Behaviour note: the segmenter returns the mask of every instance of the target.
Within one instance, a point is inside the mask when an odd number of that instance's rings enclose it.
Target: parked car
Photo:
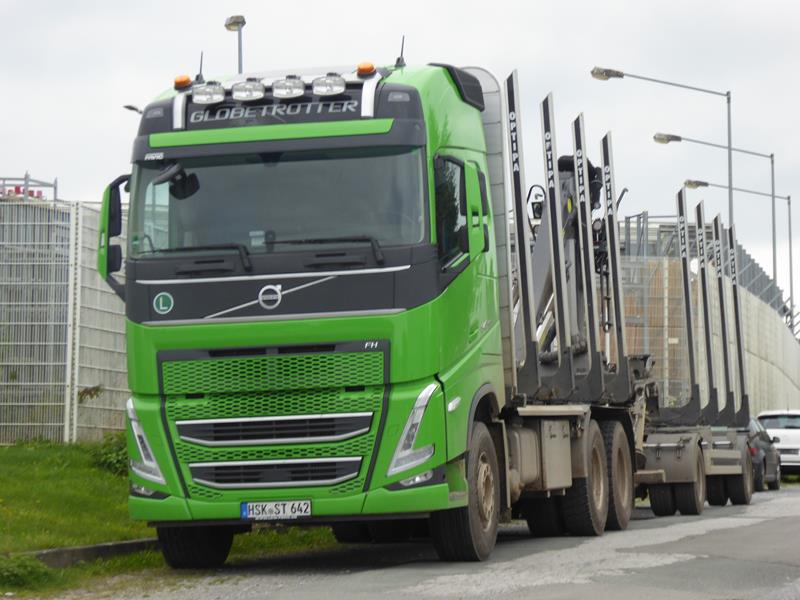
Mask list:
[[[757,419],[751,419],[748,425],[750,451],[753,464],[753,477],[754,491],[763,491],[766,483],[770,490],[776,490],[780,488],[781,474],[781,457],[776,444],[780,439],[772,436]]]
[[[800,410],[772,410],[763,412],[758,415],[758,420],[771,436],[780,438],[775,444],[780,452],[781,464],[783,474],[800,474]]]

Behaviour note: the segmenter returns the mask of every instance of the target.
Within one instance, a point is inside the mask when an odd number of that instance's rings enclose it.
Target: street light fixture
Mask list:
[[[768,159],[770,160],[771,189],[772,237],[772,268],[773,277],[777,282],[777,248],[775,190],[774,154],[767,154],[739,148],[731,148],[732,151]],[[666,144],[670,142],[678,142],[685,141],[697,144],[718,148],[727,149],[728,147],[724,145],[671,134],[661,133],[657,133],[653,136],[656,143]]]
[[[774,190],[770,193],[741,188],[733,188],[734,191],[760,196],[787,200],[788,235],[789,239],[789,289],[790,315],[794,318],[795,309],[794,298],[793,271],[793,243],[791,223],[791,196],[782,196],[774,194]],[[699,180],[685,180],[684,186],[689,189],[694,189],[709,187],[725,189],[728,186]],[[777,284],[777,278],[774,274],[773,279]]]
[[[731,102],[731,91],[724,92],[657,79],[633,74],[617,70],[599,67],[595,66],[591,71],[592,77],[603,82],[613,78],[626,78],[637,79],[650,82],[699,92],[718,96],[725,97],[727,106],[728,168],[729,210],[729,224],[734,225],[733,192],[732,161]]]
[[[238,42],[238,73],[243,73],[242,46],[242,30],[246,23],[245,17],[241,15],[234,15],[227,18],[225,22],[225,28],[229,31],[233,31],[237,32]]]

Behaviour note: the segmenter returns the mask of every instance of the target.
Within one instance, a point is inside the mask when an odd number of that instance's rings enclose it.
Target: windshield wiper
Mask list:
[[[385,258],[379,243],[377,239],[373,236],[365,235],[359,236],[348,236],[338,237],[316,238],[281,240],[273,240],[269,243],[282,244],[319,244],[345,242],[361,242],[370,243],[375,260],[379,264],[384,264]]]
[[[212,250],[237,250],[242,264],[245,270],[249,272],[252,271],[252,263],[250,259],[250,252],[245,244],[237,243],[225,243],[221,244],[204,245],[192,246],[183,246],[152,250],[148,253],[163,253]]]

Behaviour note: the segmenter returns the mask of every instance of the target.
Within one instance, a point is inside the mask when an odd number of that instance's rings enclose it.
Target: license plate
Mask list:
[[[258,502],[245,502],[241,503],[241,518],[247,520],[287,520],[307,518],[312,516],[311,500],[296,500],[294,501]]]

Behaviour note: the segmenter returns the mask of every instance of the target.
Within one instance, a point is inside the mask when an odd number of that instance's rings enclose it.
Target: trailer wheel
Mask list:
[[[234,535],[233,529],[226,527],[202,526],[190,526],[188,527],[157,527],[157,534],[162,553],[167,564],[174,569],[186,569],[193,568],[200,569],[215,568],[221,566],[226,560],[230,551]]]
[[[606,453],[600,428],[595,420],[591,420],[587,433],[588,437],[588,462],[587,477],[575,479],[571,487],[567,489],[562,502],[562,512],[564,524],[567,531],[574,535],[589,536],[599,536],[604,531],[608,514],[609,498]]]
[[[331,527],[333,534],[337,542],[345,544],[368,543],[372,541],[372,537],[366,523],[355,522],[334,523]]]
[[[457,561],[484,561],[490,554],[496,543],[500,506],[499,470],[495,446],[488,429],[484,423],[475,421],[469,446],[467,470],[468,490],[468,505],[465,507],[435,512],[431,515],[429,525],[434,546],[438,555],[442,560]]]
[[[774,491],[780,489],[781,483],[781,466],[779,461],[776,467],[776,472],[774,481],[767,482],[768,489]]]
[[[745,505],[750,504],[753,491],[753,466],[749,451],[742,455],[745,457],[742,467],[743,472],[739,475],[730,475],[725,477],[725,485],[732,504],[737,505]]]
[[[706,500],[706,482],[703,453],[698,451],[696,460],[695,473],[696,478],[694,482],[688,483],[679,483],[674,485],[674,490],[676,506],[682,515],[698,515],[702,513]]]
[[[706,478],[707,498],[709,505],[714,506],[725,506],[728,501],[728,497],[725,485],[725,480],[723,476],[710,476]]]
[[[762,492],[765,488],[765,483],[766,463],[765,461],[758,465],[754,465],[754,474],[753,487],[755,492]]]
[[[606,452],[609,487],[609,496],[608,514],[606,526],[606,530],[623,530],[627,528],[633,510],[633,477],[632,462],[628,440],[621,423],[617,421],[604,421],[600,423]]]
[[[671,516],[675,514],[677,508],[672,486],[668,484],[649,485],[648,492],[652,512],[657,516]]]
[[[564,530],[563,526],[561,513],[557,497],[530,500],[526,501],[521,511],[524,518],[526,519],[531,536],[536,537],[550,537],[562,535]]]

